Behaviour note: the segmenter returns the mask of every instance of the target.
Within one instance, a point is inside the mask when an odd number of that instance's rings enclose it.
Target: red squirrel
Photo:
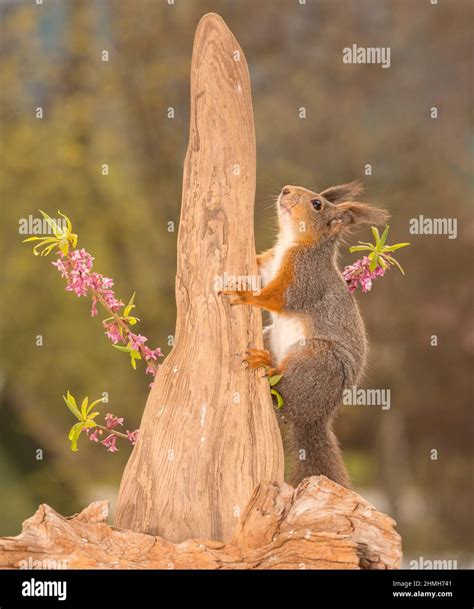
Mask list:
[[[357,384],[364,367],[367,348],[364,325],[354,298],[349,292],[336,261],[339,241],[350,228],[362,224],[384,224],[388,217],[387,211],[355,201],[362,191],[361,183],[354,182],[330,188],[318,193],[296,186],[284,186],[277,200],[279,231],[278,240],[273,248],[256,257],[263,287],[260,292],[227,290],[221,293],[231,296],[231,305],[245,304],[260,307],[271,312],[272,324],[264,330],[265,345],[269,350],[248,349],[245,360],[250,368],[266,367],[269,375],[283,374],[276,388],[284,399],[284,406],[278,411],[285,447],[294,456],[289,480],[295,487],[304,477],[322,474],[342,485],[349,486],[349,479],[333,429],[333,421],[342,400],[344,390]]]

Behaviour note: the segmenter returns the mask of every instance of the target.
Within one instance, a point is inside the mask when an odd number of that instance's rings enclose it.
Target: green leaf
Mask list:
[[[67,232],[70,233],[72,232],[72,225],[70,219],[64,214],[59,210],[58,209],[58,214],[66,220],[67,226]]]
[[[41,247],[45,247],[45,249],[55,247],[57,243],[57,239],[51,238],[42,238],[39,243],[34,246],[33,251],[34,255],[36,256],[40,255],[40,254],[39,250]],[[52,242],[52,243],[49,247],[47,244]],[[43,251],[42,253],[41,251],[41,255],[44,255]]]
[[[131,358],[131,364],[133,369],[136,370],[136,361],[132,356]]]
[[[379,257],[379,263],[381,267],[385,270],[388,268],[388,265],[384,259],[382,255],[380,256]]]
[[[69,249],[69,245],[68,241],[66,241],[62,240],[59,245],[59,247],[61,251],[64,255],[65,257],[68,253]]]
[[[78,450],[77,445],[78,440],[81,433],[83,429],[83,423],[76,423],[70,430],[68,437],[68,438],[71,442],[71,449],[74,453]]]
[[[68,434],[68,439],[71,440],[74,435],[76,431],[79,427],[82,427],[82,422],[78,422],[80,423],[75,423],[70,429],[69,433]]]
[[[62,238],[64,234],[63,231],[57,223],[47,214],[42,210],[40,208],[40,212],[43,216],[46,221],[53,231],[54,235],[58,238]]]
[[[277,399],[277,403],[276,407],[279,409],[284,405],[284,401],[280,393],[274,389],[271,389],[270,391],[272,395],[275,395]]]
[[[56,247],[57,243],[57,242],[54,243],[46,247],[45,248],[41,253],[41,256],[46,256]]]
[[[87,395],[83,400],[81,406],[81,410],[82,418],[85,420],[87,416],[88,399]]]
[[[366,246],[353,246],[349,248],[350,253],[353,253],[359,251],[365,251],[373,249]]]
[[[134,292],[130,300],[127,305],[124,309],[123,314],[126,318],[135,306],[134,303],[135,295],[136,293]]]
[[[410,245],[410,243],[401,243],[390,246],[388,246],[384,247],[382,251],[385,252],[389,252],[394,251],[399,249]]]
[[[74,397],[70,392],[68,389],[67,396],[68,400],[77,408],[77,403]]]
[[[88,422],[93,420],[94,418],[100,414],[99,412],[95,412],[91,414],[89,412],[88,417]]]
[[[22,243],[23,243],[34,241],[41,240],[45,239],[43,237],[33,236],[28,238],[27,238],[22,241]]]
[[[142,358],[141,354],[136,350],[131,350],[130,352],[130,356],[134,359],[139,360],[143,359]]]
[[[86,414],[89,418],[89,414],[96,404],[101,403],[103,402],[103,398],[100,398],[91,403],[88,407],[86,413]],[[97,412],[96,414],[98,414]]]
[[[379,232],[377,228],[373,226],[371,226],[371,229],[374,236],[376,243],[376,245],[377,247],[380,241],[380,236]]]
[[[82,420],[81,414],[77,406],[75,399],[70,393],[68,390],[67,395],[67,397],[63,396],[62,396],[66,404],[72,413],[77,419]]]
[[[406,274],[401,266],[393,257],[387,255],[385,256],[386,260],[387,260],[393,264],[398,267],[398,268],[404,276]]]
[[[382,249],[385,244],[388,235],[389,229],[389,225],[386,225],[381,237],[378,245],[380,250],[381,249]]]
[[[33,236],[35,237],[30,237],[22,241],[23,243],[35,241],[40,241],[34,248],[34,250],[49,243],[57,244],[57,239],[55,238],[47,237],[43,237]]]
[[[134,316],[129,316],[125,318],[125,321],[131,325],[136,325],[137,322],[140,321],[139,318],[133,317]]]
[[[127,347],[119,345],[111,345],[115,348],[120,351],[127,352],[125,353],[129,353],[133,350],[129,347]]]
[[[281,379],[284,376],[280,374],[281,375],[274,375],[268,378],[269,382],[269,383],[271,387],[272,387],[278,383]]]
[[[369,266],[369,270],[372,272],[375,270],[378,264],[378,256],[374,256]]]

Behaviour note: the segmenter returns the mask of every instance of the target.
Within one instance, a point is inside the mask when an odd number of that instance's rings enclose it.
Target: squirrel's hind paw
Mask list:
[[[269,367],[272,365],[271,356],[269,351],[250,348],[246,350],[246,356],[242,361],[247,363],[249,368],[256,369],[260,367]]]

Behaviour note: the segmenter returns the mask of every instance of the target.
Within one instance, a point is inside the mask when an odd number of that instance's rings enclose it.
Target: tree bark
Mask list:
[[[284,483],[262,483],[254,491],[229,543],[205,539],[190,539],[178,545],[160,537],[112,528],[105,523],[108,515],[108,503],[104,501],[93,503],[80,514],[68,519],[61,516],[46,504],[41,505],[34,516],[24,522],[20,536],[0,538],[0,568],[136,569],[398,569],[401,562],[401,544],[392,519],[382,514],[356,493],[338,485],[323,476],[306,478],[296,490]]]
[[[200,20],[195,37],[191,70],[191,118],[189,142],[184,168],[181,216],[178,239],[178,267],[176,281],[177,323],[174,348],[160,368],[147,402],[140,428],[140,436],[125,470],[120,490],[116,518],[117,526],[162,537],[175,542],[197,537],[223,541],[229,540],[254,488],[262,481],[281,482],[283,478],[283,448],[267,382],[260,374],[245,369],[240,361],[247,346],[262,347],[261,316],[257,308],[231,306],[217,295],[216,278],[233,275],[257,276],[253,230],[253,214],[256,174],[255,137],[249,78],[245,57],[233,35],[219,16],[209,13]]]

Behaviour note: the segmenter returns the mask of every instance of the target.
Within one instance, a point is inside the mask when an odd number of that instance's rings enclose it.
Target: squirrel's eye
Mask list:
[[[320,200],[318,199],[312,199],[311,202],[315,210],[320,210],[322,206],[322,204]]]

